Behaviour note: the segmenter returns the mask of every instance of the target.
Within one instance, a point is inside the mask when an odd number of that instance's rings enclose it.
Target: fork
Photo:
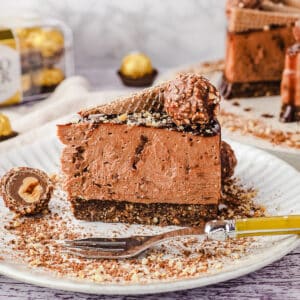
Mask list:
[[[70,254],[85,258],[98,259],[102,258],[113,259],[122,259],[135,257],[143,252],[159,243],[165,242],[177,237],[198,236],[203,235],[212,240],[224,241],[229,238],[236,238],[252,236],[279,235],[283,235],[300,234],[300,215],[291,215],[287,216],[281,216],[254,218],[231,220],[215,220],[207,222],[203,227],[187,227],[155,235],[141,235],[117,238],[110,238],[96,237],[73,240],[65,240],[60,243],[65,251]]]

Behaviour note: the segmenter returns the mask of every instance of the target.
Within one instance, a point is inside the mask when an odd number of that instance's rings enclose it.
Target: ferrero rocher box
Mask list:
[[[21,70],[20,57],[17,46],[17,43],[12,30],[8,29],[2,29],[0,32],[0,104],[3,105],[15,104],[20,102],[22,97],[21,76]]]
[[[73,73],[72,35],[69,28],[64,24],[55,20],[43,19],[23,19],[18,18],[17,20],[7,20],[0,24],[0,106],[16,104],[28,101],[39,100],[44,98],[54,91],[57,86],[67,77]]]

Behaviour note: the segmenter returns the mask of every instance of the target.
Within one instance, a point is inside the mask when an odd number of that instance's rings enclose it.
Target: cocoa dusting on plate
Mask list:
[[[274,118],[274,115],[266,113],[265,113],[261,115],[262,117],[267,118]]]
[[[240,106],[240,103],[237,101],[233,101],[232,104],[234,106]]]
[[[251,107],[248,107],[244,108],[245,113],[246,112],[248,112],[252,111],[252,108]]]
[[[12,234],[12,239],[5,245],[9,252],[9,258],[27,265],[32,268],[37,268],[48,272],[59,277],[75,278],[102,283],[144,283],[156,281],[167,281],[205,276],[207,273],[220,271],[230,262],[236,261],[250,253],[256,247],[258,242],[252,238],[245,238],[223,242],[202,240],[196,237],[177,239],[151,249],[137,258],[122,260],[110,260],[104,259],[96,260],[79,258],[65,253],[57,241],[68,239],[91,236],[92,232],[87,232],[82,224],[73,223],[74,219],[68,210],[68,204],[64,197],[60,195],[60,188],[56,187],[55,198],[51,202],[51,214],[17,219],[6,220],[6,234]],[[256,195],[255,189],[246,189],[239,185],[238,180],[226,180],[223,189],[223,194],[219,209],[219,219],[257,216],[263,216],[265,212],[264,208],[255,204],[253,200]],[[115,236],[125,235],[129,225],[118,225],[109,234]],[[139,234],[149,233],[154,228],[147,226],[139,226]]]
[[[219,118],[218,118],[222,128],[225,128],[233,132],[238,132],[242,134],[249,134],[256,137],[266,140],[276,145],[280,145],[298,149],[300,149],[300,130],[295,132],[283,131],[278,129],[274,129],[270,126],[264,123],[263,120],[242,118],[242,116],[232,113],[221,110]]]

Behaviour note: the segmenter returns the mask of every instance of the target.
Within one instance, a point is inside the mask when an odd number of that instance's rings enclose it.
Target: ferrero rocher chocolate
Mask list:
[[[235,168],[237,164],[237,159],[233,150],[229,144],[223,141],[221,143],[221,171],[223,181],[224,179],[232,177],[234,173]]]
[[[121,74],[128,77],[135,79],[136,78],[140,78],[144,76],[153,72],[153,69],[151,61],[149,57],[144,54],[140,53],[133,53],[128,55],[123,58],[122,63],[120,70]]]
[[[20,39],[20,45],[21,49],[35,49],[40,51],[43,57],[50,57],[54,55],[61,50],[64,46],[64,38],[62,34],[59,30],[53,29],[45,29],[41,27],[33,27],[35,28],[22,29],[16,30],[17,34]]]
[[[51,68],[47,69],[44,69],[40,71],[37,71],[33,76],[33,81],[34,85],[43,87],[44,86],[55,86],[59,84],[64,78],[64,73],[58,68]]]
[[[153,82],[157,74],[157,70],[153,68],[150,58],[144,54],[140,53],[133,53],[124,57],[119,71],[118,70],[118,74],[124,84],[124,85],[138,87],[145,87],[150,86]]]
[[[207,79],[200,75],[189,73],[181,74],[174,80],[169,83],[164,94],[164,107],[169,116],[170,116],[177,125],[206,124],[213,120],[217,113],[219,107],[220,97],[219,93],[214,85],[211,84]]]
[[[12,211],[21,216],[28,215],[32,215],[40,212],[48,208],[48,204],[50,200],[53,188],[51,181],[47,174],[40,170],[26,167],[20,167],[18,168],[14,168],[4,175],[1,181],[1,192],[6,206]]]
[[[9,118],[5,115],[1,113],[0,114],[0,136],[8,136],[12,134],[13,132],[10,122]]]
[[[0,114],[0,142],[15,136],[18,134],[12,129],[11,124],[9,118],[5,115],[1,113]]]

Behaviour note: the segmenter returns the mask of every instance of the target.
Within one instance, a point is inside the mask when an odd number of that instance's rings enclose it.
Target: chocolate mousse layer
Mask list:
[[[220,150],[220,128],[217,122],[204,128],[195,125],[195,130],[192,126],[179,128],[170,125],[163,117],[160,125],[150,120],[149,113],[145,113],[142,122],[140,118],[136,118],[136,124],[132,124],[132,117],[120,115],[106,123],[99,120],[95,122],[84,121],[77,124],[62,125],[58,126],[58,135],[65,146],[62,157],[62,170],[67,176],[65,187],[70,200],[81,198],[87,200],[97,199],[146,203],[203,204],[217,204],[220,197],[221,183]],[[127,124],[112,123],[117,119],[126,119]],[[139,124],[144,124],[148,120],[147,126]]]

